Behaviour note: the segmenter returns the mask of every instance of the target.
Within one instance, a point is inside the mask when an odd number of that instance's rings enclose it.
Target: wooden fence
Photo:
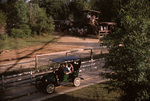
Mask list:
[[[39,56],[56,55],[54,54],[66,53],[64,54],[68,55],[68,53],[76,52],[77,51],[81,51],[90,50],[90,60],[86,61],[82,61],[81,64],[82,64],[80,69],[79,72],[89,71],[93,69],[97,69],[100,67],[98,66],[104,64],[104,58],[97,59],[93,59],[93,50],[97,49],[101,49],[101,54],[103,53],[103,49],[101,48],[86,48],[84,49],[80,49],[69,51],[61,52],[46,54],[41,55],[37,55],[35,58],[35,62],[36,70],[30,71],[26,72],[13,75],[7,76],[2,75],[1,80],[0,78],[1,82],[1,85],[0,83],[2,91],[4,92],[7,88],[16,86],[29,83],[32,84],[34,84],[36,77],[40,75],[44,75],[46,73],[53,72],[53,67],[49,67],[44,69],[39,69],[38,66],[38,61],[37,61]]]
[[[42,57],[47,56],[48,57],[49,56],[56,55],[60,54],[58,55],[63,54],[66,56],[67,56],[72,53],[77,53],[78,51],[79,55],[81,53],[82,55],[82,52],[87,51],[89,51],[89,55],[91,59],[92,60],[93,60],[93,56],[94,50],[99,50],[101,54],[103,53],[104,49],[107,49],[103,47],[92,47],[94,48],[89,48],[79,49],[67,51],[59,52],[46,54],[36,55],[35,58],[35,67],[37,71],[39,68],[39,60],[40,62],[39,58]],[[82,56],[81,58],[83,58]]]

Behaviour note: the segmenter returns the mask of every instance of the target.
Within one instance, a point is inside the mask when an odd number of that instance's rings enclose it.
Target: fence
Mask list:
[[[96,59],[94,59],[94,50],[96,50],[100,49],[100,54],[102,54],[104,52],[102,48],[88,48],[84,49],[81,49],[69,51],[53,53],[49,54],[37,55],[35,58],[35,62],[36,70],[31,71],[22,73],[9,76],[5,76],[3,74],[1,78],[2,91],[4,92],[7,88],[16,86],[26,84],[34,84],[36,76],[45,74],[46,73],[52,72],[53,68],[51,67],[49,67],[42,69],[39,68],[39,57],[43,56],[47,56],[43,58],[45,59],[44,60],[50,57],[50,56],[55,57],[59,54],[60,57],[60,54],[67,55],[72,54],[70,55],[74,55],[71,53],[75,53],[76,55],[76,52],[83,53],[80,51],[86,51],[86,53],[82,54],[83,55],[79,57],[86,57],[86,55],[89,55],[90,56],[90,60],[84,61],[82,61],[81,65],[82,64],[80,69],[79,72],[90,71],[94,69],[97,69],[103,65],[104,65],[104,58]],[[87,51],[88,49],[88,53]],[[87,53],[89,54],[86,54]]]
[[[82,58],[90,57],[88,58],[91,60],[93,60],[95,55],[98,55],[103,53],[107,51],[107,49],[103,47],[93,47],[95,48],[90,48],[78,49],[69,51],[59,52],[47,54],[37,55],[35,57],[35,68],[38,70],[40,67],[46,65],[44,66],[48,66],[49,63],[51,59],[57,58],[63,56],[67,56],[71,55],[76,56]]]

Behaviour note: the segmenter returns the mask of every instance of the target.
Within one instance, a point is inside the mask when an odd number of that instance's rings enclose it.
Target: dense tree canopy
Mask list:
[[[106,62],[104,68],[108,68],[114,72],[114,73],[106,75],[105,76],[109,78],[111,78],[113,87],[118,87],[122,90],[123,90],[125,95],[123,96],[123,100],[126,101],[148,101],[148,99],[150,99],[150,63],[150,50],[149,52],[150,47],[149,43],[150,41],[149,37],[150,33],[150,18],[149,20],[150,14],[149,12],[150,8],[149,1],[137,0],[131,0],[133,1],[128,0],[130,1],[120,8],[118,18],[120,22],[121,23],[116,23],[118,24],[113,34],[109,35],[103,39],[104,43],[108,48],[109,49],[109,53],[106,58]]]
[[[68,11],[67,2],[64,0],[47,0],[40,2],[41,1],[38,2],[39,6],[45,9],[46,9],[46,13],[48,17],[51,16],[55,19],[60,20],[61,20],[65,19],[68,15]]]
[[[81,16],[80,12],[81,10],[90,9],[90,4],[89,6],[88,0],[72,0],[69,5],[70,13],[71,14],[73,14],[74,18],[74,20],[79,20],[80,18],[80,14]]]
[[[91,0],[92,9],[95,9],[101,11],[101,16],[100,20],[103,21],[109,21],[114,20],[114,19],[116,16],[118,4],[119,3],[114,1],[116,0]]]
[[[18,1],[14,2],[16,3],[12,3],[11,8],[12,9],[8,12],[7,16],[8,18],[7,23],[9,28],[13,28],[11,27],[15,28],[14,27],[18,28],[22,26],[24,24],[28,24],[29,22],[29,9],[28,5],[23,1],[25,0],[20,0]]]
[[[5,13],[1,10],[0,11],[0,28],[6,24],[6,17]]]
[[[53,21],[50,17],[48,18],[44,9],[40,8],[38,4],[34,4],[32,5],[33,9],[31,18],[31,22],[30,23],[32,27],[34,32],[36,32],[36,33],[41,35],[41,32],[52,31],[53,29],[53,24],[52,26],[53,22]]]

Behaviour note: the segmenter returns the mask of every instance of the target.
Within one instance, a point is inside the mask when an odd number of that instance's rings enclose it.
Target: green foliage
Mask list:
[[[118,14],[118,10],[120,6],[120,1],[122,0],[90,0],[90,4],[92,8],[93,9],[97,10],[101,12],[100,21],[104,21],[103,22],[107,21],[111,21],[118,20],[116,18]]]
[[[0,34],[0,40],[6,40],[7,39],[7,35],[5,34]]]
[[[31,36],[31,30],[28,25],[23,25],[19,27],[22,27],[20,28],[12,28],[11,31],[11,36],[15,38],[23,38]]]
[[[80,14],[81,16],[80,11],[87,9],[90,9],[90,4],[89,6],[88,0],[72,0],[69,4],[70,14],[73,14],[74,18],[75,22],[76,21],[80,20]]]
[[[109,78],[113,81],[112,85],[117,88],[118,87],[122,90],[124,91],[125,95],[122,97],[124,101],[144,101],[150,99],[150,50],[149,52],[150,46],[150,41],[149,37],[150,33],[150,27],[149,29],[150,24],[149,15],[150,17],[149,9],[150,11],[149,1],[133,0],[124,5],[125,6],[120,9],[119,14],[120,23],[118,23],[118,26],[113,34],[109,35],[103,39],[104,43],[103,44],[107,46],[109,50],[109,53],[106,58],[106,62],[104,68],[108,68],[114,72],[115,73],[105,75],[105,77]]]
[[[17,0],[15,3],[10,5],[11,6],[11,10],[9,11],[7,15],[8,16],[7,25],[8,23],[8,28],[11,28],[9,29],[14,28],[19,28],[24,24],[28,24],[29,22],[29,8],[27,4],[26,4],[24,0]]]
[[[39,34],[41,35],[41,32],[52,32],[54,28],[53,23],[53,19],[50,17],[49,19],[47,16],[44,9],[41,8],[37,5],[39,4],[33,4],[32,7],[33,5],[33,10],[31,20],[32,31],[35,32],[35,31]]]
[[[0,28],[6,24],[6,17],[5,13],[1,10],[0,11]]]
[[[23,32],[23,30],[22,29],[12,28],[11,31],[11,36],[15,38],[22,38],[26,35],[22,34]]]
[[[54,29],[54,21],[51,15],[48,19],[48,25],[45,31],[50,32],[52,32]]]
[[[19,18],[19,21],[15,23],[18,24],[18,26],[23,24],[27,24],[29,21],[29,8],[27,4],[26,4],[24,0],[18,0],[15,4],[14,6],[17,14],[16,17],[18,20]]]
[[[36,3],[38,3],[40,7],[44,8],[46,9],[46,13],[48,17],[51,16],[56,20],[64,20],[68,19],[70,14],[73,14],[75,17],[76,18],[78,19],[78,16],[81,14],[79,14],[81,10],[86,9],[90,9],[90,4],[89,6],[88,0],[70,0],[72,1],[68,0],[50,0],[40,1],[42,2],[34,0],[33,2]]]
[[[67,18],[69,14],[68,13],[68,6],[67,6],[69,2],[70,1],[62,0],[44,0],[46,1],[39,2],[39,6],[45,9],[46,9],[46,13],[48,17],[52,16],[54,19],[59,20],[63,20]]]
[[[29,29],[25,29],[21,28],[17,29],[18,28],[12,28],[11,31],[11,36],[14,38],[22,38],[29,37],[31,34],[31,30]]]
[[[25,2],[24,0],[17,0],[11,4],[8,5],[12,6],[10,8],[12,9],[8,12],[7,17],[8,17],[7,22],[7,27],[10,34],[10,36],[11,36],[15,38],[22,38],[29,37],[31,34],[31,30],[29,26],[29,7]]]
[[[2,40],[0,40],[0,47],[1,45],[0,50],[10,50],[25,48],[31,46],[39,45],[43,45],[49,43],[50,41],[53,42],[57,41],[57,38],[55,41],[54,38],[52,35],[47,35],[46,37],[40,36],[42,37],[37,36],[33,37],[22,38],[24,39],[20,38],[13,38],[8,36],[8,38],[6,35],[6,38]]]

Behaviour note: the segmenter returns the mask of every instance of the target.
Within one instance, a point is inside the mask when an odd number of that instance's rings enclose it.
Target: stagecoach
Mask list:
[[[57,24],[54,25],[59,27],[57,28],[56,28],[58,32],[62,32],[72,35],[84,36],[91,35],[96,35],[99,39],[101,35],[102,37],[112,33],[112,27],[116,25],[116,23],[112,22],[100,22],[100,11],[92,10],[83,10],[81,11],[80,11],[78,16],[78,20],[71,21],[69,20],[65,20],[59,21],[59,25],[55,25]],[[95,19],[96,18],[94,22],[94,24],[90,21],[87,19],[87,14],[90,14],[92,18],[93,15],[95,15]],[[57,20],[54,22],[58,22]],[[66,22],[68,23],[65,23]]]
[[[55,65],[51,68],[53,68],[53,72],[48,73],[41,76],[37,78],[36,77],[36,81],[35,85],[38,90],[41,90],[46,92],[50,94],[54,92],[55,91],[55,87],[62,85],[66,83],[70,83],[77,87],[78,86],[80,86],[81,80],[82,79],[84,78],[79,77],[79,69],[81,65],[81,59],[79,57],[71,56],[64,56],[66,57],[62,57],[50,60],[50,61],[54,63],[52,64]],[[62,67],[64,67],[66,63],[68,63],[72,64],[72,65],[74,69],[74,71],[73,72],[69,74],[65,74],[64,72],[64,68]]]
[[[64,32],[68,34],[74,35],[85,36],[88,34],[92,34],[96,35],[95,34],[97,35],[99,32],[99,18],[100,12],[95,10],[83,10],[79,12],[78,19],[75,20],[75,19],[72,21],[68,20],[64,20],[60,21],[59,20],[59,25],[57,24],[56,23],[58,23],[58,21],[56,20],[54,21],[55,23],[55,27],[56,26],[60,26],[59,27],[55,29],[59,32]],[[92,17],[94,15],[95,15],[97,19],[96,18],[95,23],[93,26],[92,22],[87,20],[87,14],[90,13]]]

